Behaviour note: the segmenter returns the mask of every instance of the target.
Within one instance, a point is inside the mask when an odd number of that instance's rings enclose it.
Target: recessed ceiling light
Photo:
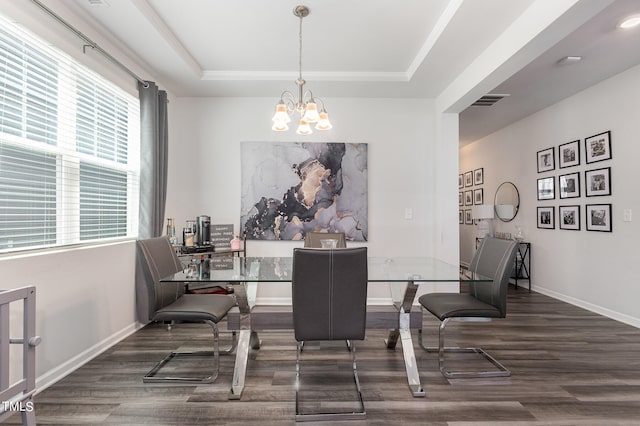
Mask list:
[[[559,65],[567,65],[574,64],[582,60],[582,56],[566,56],[557,61],[558,66]]]
[[[624,29],[629,29],[637,26],[640,25],[640,15],[634,15],[626,18],[619,24],[619,28]]]
[[[90,6],[104,7],[108,7],[111,5],[105,0],[88,0],[88,2]]]

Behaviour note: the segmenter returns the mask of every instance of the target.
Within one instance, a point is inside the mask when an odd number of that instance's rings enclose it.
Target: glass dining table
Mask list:
[[[292,278],[292,257],[227,257],[229,258],[206,259],[196,268],[189,268],[161,279],[161,282],[176,282],[200,285],[207,283],[223,283],[233,285],[239,312],[239,321],[238,342],[232,384],[229,399],[239,399],[244,388],[247,364],[250,352],[259,350],[260,344],[256,330],[252,330],[251,313],[256,304],[257,288],[259,284],[272,283],[290,283]],[[425,391],[420,381],[411,334],[411,313],[419,286],[427,283],[450,282],[489,282],[492,278],[470,273],[460,274],[459,266],[428,257],[368,257],[368,283],[387,283],[391,291],[391,301],[397,313],[393,321],[388,324],[389,334],[385,341],[387,349],[394,349],[399,339],[401,343],[408,384],[413,397],[425,397]]]

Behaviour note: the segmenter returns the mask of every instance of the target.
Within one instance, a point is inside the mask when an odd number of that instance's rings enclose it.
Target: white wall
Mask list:
[[[444,163],[437,180],[434,156],[436,144],[432,101],[409,99],[325,99],[334,128],[327,132],[318,132],[306,137],[296,135],[294,129],[287,132],[272,132],[271,119],[277,98],[179,98],[172,102],[173,111],[170,120],[170,142],[167,217],[175,217],[179,236],[186,220],[204,214],[211,216],[212,223],[229,223],[239,230],[241,181],[240,142],[245,141],[295,141],[368,143],[368,187],[369,253],[374,256],[397,255],[435,255],[434,238],[440,238],[440,227],[447,224],[437,220],[433,201],[437,182],[449,181],[453,186],[457,180],[457,158],[451,158],[448,171]],[[293,247],[300,246],[300,242],[276,241],[248,241],[248,253],[252,256],[275,255],[290,255]],[[260,287],[258,298],[287,298],[288,286],[276,288]],[[457,244],[439,257],[449,256],[457,261]],[[413,209],[413,220],[404,220],[405,207]],[[371,297],[386,297],[388,293],[375,294]]]
[[[485,179],[484,190],[485,201],[491,200],[499,183],[503,181],[514,181],[520,192],[522,208],[512,223],[497,223],[496,230],[515,233],[515,224],[525,227],[525,239],[532,243],[532,285],[535,290],[640,327],[640,289],[635,269],[638,262],[637,242],[640,235],[639,218],[640,200],[637,181],[638,170],[640,123],[637,116],[640,109],[640,67],[635,67],[501,130],[460,150],[460,172],[483,167]],[[580,171],[581,197],[561,200],[537,201],[536,192],[536,178],[550,176],[558,177],[558,175]],[[536,164],[536,152],[553,146],[557,152],[558,145],[580,138],[581,162],[579,166],[561,169],[538,174]],[[612,160],[585,165],[584,138],[607,130],[611,130],[612,148]],[[585,197],[584,171],[611,166],[612,196]],[[586,231],[584,205],[612,203],[612,233]],[[558,230],[558,205],[581,205],[581,231]],[[460,225],[460,261],[468,261],[472,257],[475,232],[475,227],[468,225]],[[538,229],[536,223],[536,206],[549,206],[556,207],[556,230]],[[623,222],[623,209],[635,210],[632,222]]]
[[[8,289],[30,286],[36,286],[36,333],[43,339],[36,351],[36,386],[41,389],[58,380],[132,332],[136,330],[134,281],[135,253],[135,242],[129,241],[115,244],[56,250],[48,250],[29,255],[4,255],[0,261],[1,288]],[[13,338],[22,336],[22,304],[12,304],[11,326]],[[11,353],[12,380],[19,379],[22,369],[19,348],[16,344]]]

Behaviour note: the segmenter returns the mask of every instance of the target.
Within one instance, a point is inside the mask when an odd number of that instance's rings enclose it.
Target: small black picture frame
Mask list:
[[[575,140],[573,141],[559,145],[558,152],[559,164],[559,168],[563,168],[575,166],[580,165],[580,140]]]
[[[459,192],[459,206],[464,206],[464,194],[463,192]]]
[[[472,211],[471,209],[467,209],[466,211],[465,209],[465,224],[470,225],[474,224],[473,223],[472,215]]]
[[[464,210],[460,209],[459,212],[459,224],[464,224]]]
[[[611,195],[611,179],[610,174],[611,168],[609,167],[585,171],[585,192],[587,197]]]
[[[612,232],[612,221],[611,216],[612,204],[586,204],[585,209],[586,227],[587,231]]]
[[[537,169],[538,173],[540,173],[555,170],[555,151],[553,147],[552,147],[537,152]]]
[[[578,172],[562,175],[559,176],[559,199],[571,198],[575,198],[580,197],[580,173]]]
[[[474,170],[474,175],[473,173],[474,179],[474,185],[482,185],[484,182],[484,177],[483,168],[479,168]]]
[[[468,190],[464,192],[464,204],[465,206],[469,206],[473,205],[473,190]]]
[[[463,188],[464,186],[464,178],[463,174],[459,174],[459,188]]]
[[[474,204],[476,205],[480,205],[484,203],[483,200],[483,188],[479,188],[474,190]]]
[[[570,205],[568,206],[559,206],[559,229],[570,230],[580,230],[580,205]]]
[[[473,172],[471,171],[469,171],[464,173],[464,185],[465,187],[469,187],[473,186]]]
[[[555,207],[551,206],[545,206],[543,207],[537,207],[537,227],[543,229],[555,229]]]
[[[611,131],[607,131],[584,139],[585,147],[585,159],[587,164],[607,160],[612,158],[611,151]]]
[[[537,179],[537,200],[546,200],[555,199],[555,184],[554,186],[555,181],[554,177],[548,177],[544,178]]]

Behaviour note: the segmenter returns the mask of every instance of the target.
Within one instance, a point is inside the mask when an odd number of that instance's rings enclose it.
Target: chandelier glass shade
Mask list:
[[[311,124],[316,124],[314,129],[321,130],[328,130],[332,128],[328,114],[321,99],[313,96],[312,92],[304,89],[305,81],[302,77],[302,21],[309,13],[309,9],[305,6],[296,6],[293,11],[294,15],[298,17],[300,21],[299,32],[299,74],[296,83],[298,87],[297,97],[289,91],[285,91],[281,94],[280,99],[275,109],[275,113],[272,119],[273,123],[272,130],[277,131],[287,131],[289,128],[288,124],[291,122],[291,115],[297,115],[298,125],[296,132],[301,135],[308,135],[312,133]]]

